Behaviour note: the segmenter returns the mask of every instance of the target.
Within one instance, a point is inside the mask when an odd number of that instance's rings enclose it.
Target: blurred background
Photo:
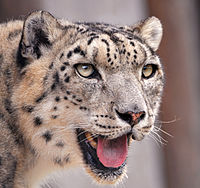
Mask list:
[[[153,15],[160,19],[164,28],[164,36],[158,53],[160,56],[164,66],[166,74],[166,83],[158,126],[162,125],[162,129],[174,137],[171,137],[161,132],[160,135],[167,141],[166,145],[159,143],[159,137],[152,139],[150,137],[141,142],[136,142],[132,144],[128,164],[128,178],[116,187],[129,188],[200,188],[200,122],[200,86],[199,82],[200,78],[200,34],[200,1],[198,0],[132,0],[67,0],[19,0],[15,1],[11,0],[0,0],[0,22],[22,17],[31,11],[41,9],[48,11],[57,17],[64,18],[74,21],[91,21],[106,22],[116,24],[130,25],[135,23],[140,20]],[[76,169],[67,171],[56,178],[49,187],[56,188],[72,187],[75,188],[86,188],[99,187],[86,175],[82,169]],[[110,186],[100,186],[104,188],[108,188]]]

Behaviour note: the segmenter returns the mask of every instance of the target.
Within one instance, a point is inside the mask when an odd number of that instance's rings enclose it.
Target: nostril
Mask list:
[[[120,113],[120,112],[116,110],[116,112],[119,118],[125,121],[130,124],[132,123],[132,115],[131,114],[127,112],[128,113]]]
[[[141,112],[141,114],[139,118],[141,119],[139,120],[143,120],[145,117],[145,112],[143,112],[145,111]]]

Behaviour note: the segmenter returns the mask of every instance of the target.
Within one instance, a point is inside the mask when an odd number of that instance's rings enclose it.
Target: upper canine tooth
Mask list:
[[[91,133],[87,132],[86,131],[85,135],[87,139],[90,143],[90,144],[93,148],[97,148],[97,144],[94,140]]]

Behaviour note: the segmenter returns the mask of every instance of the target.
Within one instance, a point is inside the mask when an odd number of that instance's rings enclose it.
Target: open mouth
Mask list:
[[[123,168],[125,167],[128,150],[128,145],[130,137],[130,135],[124,135],[119,137],[115,139],[108,139],[100,135],[98,136],[94,136],[90,133],[80,129],[77,129],[77,134],[78,140],[83,156],[84,159],[87,165],[89,165],[90,169],[98,176],[100,175],[104,177],[107,176],[115,176],[116,179],[119,176],[123,173]]]

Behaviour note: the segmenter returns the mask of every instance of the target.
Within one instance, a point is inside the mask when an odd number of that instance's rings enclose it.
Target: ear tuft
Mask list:
[[[162,38],[163,32],[162,25],[159,19],[155,17],[150,17],[143,22],[134,27],[134,32],[140,36],[147,44],[148,45],[152,48],[153,51],[156,51],[158,48],[160,44]]]

